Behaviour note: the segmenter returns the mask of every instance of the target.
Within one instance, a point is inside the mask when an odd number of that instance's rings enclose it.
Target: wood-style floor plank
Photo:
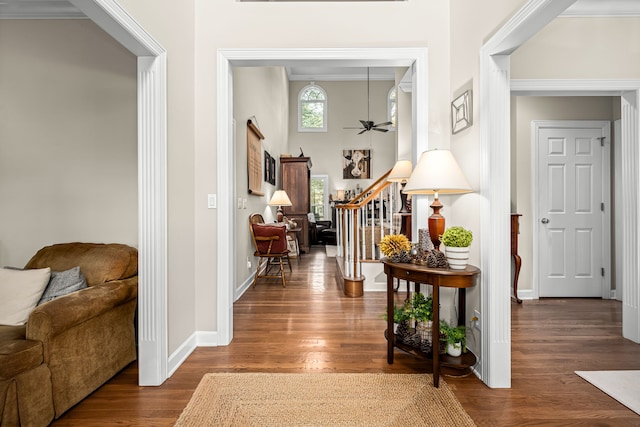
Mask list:
[[[159,387],[137,387],[137,364],[133,363],[110,381],[56,421],[54,426],[172,426],[203,376],[207,372],[363,372],[408,373],[430,372],[430,365],[396,349],[394,365],[386,363],[385,323],[380,317],[386,306],[385,293],[367,293],[361,298],[345,298],[334,281],[334,258],[327,258],[322,247],[313,247],[311,253],[293,261],[293,273],[288,273],[286,290],[277,280],[260,282],[256,288],[251,288],[234,305],[234,340],[228,347],[197,348],[172,377]],[[479,426],[640,426],[640,417],[573,373],[577,370],[640,369],[640,345],[621,338],[621,304],[616,301],[593,299],[545,299],[512,305],[512,389],[490,389],[473,375],[462,378],[444,377],[466,410]]]

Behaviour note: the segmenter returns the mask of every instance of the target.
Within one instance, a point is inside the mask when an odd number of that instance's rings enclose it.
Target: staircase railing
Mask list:
[[[363,275],[361,267],[363,262],[377,262],[381,257],[377,245],[385,235],[398,232],[400,227],[399,221],[394,221],[394,205],[397,193],[397,186],[386,180],[392,170],[389,170],[370,186],[345,204],[336,205],[337,239],[337,256],[343,259],[343,276],[353,278],[359,278]]]

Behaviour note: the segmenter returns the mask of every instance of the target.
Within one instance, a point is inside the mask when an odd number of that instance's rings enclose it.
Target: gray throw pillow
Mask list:
[[[40,305],[54,299],[82,289],[86,288],[87,284],[84,276],[80,270],[80,266],[61,272],[51,272],[51,277],[47,286],[38,304]]]

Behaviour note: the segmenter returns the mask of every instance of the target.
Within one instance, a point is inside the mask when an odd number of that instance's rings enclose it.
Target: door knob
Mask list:
[[[544,225],[545,224],[549,223],[549,219],[547,218],[542,218],[541,221]]]

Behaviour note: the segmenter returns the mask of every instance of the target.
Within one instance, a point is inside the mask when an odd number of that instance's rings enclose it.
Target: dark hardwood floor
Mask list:
[[[387,365],[386,358],[385,322],[379,317],[385,308],[385,293],[366,293],[362,298],[346,298],[337,288],[334,277],[334,259],[325,257],[323,247],[313,247],[311,253],[293,261],[294,272],[289,274],[285,290],[278,281],[260,282],[256,288],[249,289],[234,305],[234,340],[228,347],[198,348],[162,387],[137,387],[137,367],[134,363],[55,422],[54,426],[172,426],[203,376],[206,372],[366,372],[411,373],[431,372],[428,364],[396,349],[394,365]],[[640,426],[640,417],[573,373],[580,370],[640,369],[640,346],[621,338],[621,303],[614,301],[591,299],[545,299],[512,306],[512,389],[490,389],[473,375],[462,378],[445,378],[466,410],[479,426]]]

